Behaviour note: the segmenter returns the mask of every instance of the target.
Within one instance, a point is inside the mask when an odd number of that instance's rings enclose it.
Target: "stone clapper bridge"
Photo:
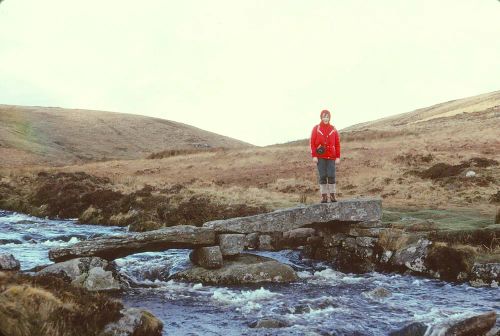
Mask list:
[[[191,256],[192,261],[199,266],[210,269],[223,267],[223,259],[230,259],[247,249],[260,250],[270,250],[293,249],[302,246],[322,245],[324,232],[342,232],[347,234],[358,231],[381,230],[382,203],[380,199],[366,198],[344,200],[334,203],[305,205],[252,216],[206,222],[200,227],[185,225],[174,226],[146,232],[98,238],[79,242],[69,247],[56,248],[49,251],[49,257],[52,261],[59,262],[82,257],[98,257],[109,260],[125,257],[135,253],[161,251],[171,249],[193,249]]]

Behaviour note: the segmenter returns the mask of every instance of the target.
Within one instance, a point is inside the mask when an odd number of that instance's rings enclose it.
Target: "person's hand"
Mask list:
[[[318,162],[318,158],[317,157],[313,157],[313,162],[316,163]]]
[[[338,158],[335,160],[335,164],[339,164],[340,162],[340,158]]]

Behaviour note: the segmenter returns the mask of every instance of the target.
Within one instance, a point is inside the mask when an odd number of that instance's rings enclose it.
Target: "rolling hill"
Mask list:
[[[241,141],[206,131],[184,124],[167,120],[136,115],[120,113],[73,109],[0,105],[0,166],[9,167],[32,165],[64,165],[115,159],[136,159],[143,158],[154,152],[171,149],[213,148],[217,147],[230,148],[247,148],[253,146]]]
[[[419,109],[413,111],[392,116],[376,120],[358,124],[343,129],[344,132],[359,130],[364,128],[383,127],[389,127],[408,126],[412,124],[424,122],[440,118],[447,118],[456,116],[460,114],[465,114],[486,111],[493,111],[500,106],[500,90],[471,97],[454,100]]]

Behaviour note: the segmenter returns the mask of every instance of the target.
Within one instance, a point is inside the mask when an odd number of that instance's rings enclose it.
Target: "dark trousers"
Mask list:
[[[336,171],[335,166],[335,160],[324,159],[322,158],[318,158],[317,166],[319,179],[319,184],[334,184],[336,183],[335,174]]]

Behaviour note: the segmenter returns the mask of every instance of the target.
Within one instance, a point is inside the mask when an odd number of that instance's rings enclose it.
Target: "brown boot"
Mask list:
[[[330,198],[331,202],[337,202],[337,200],[334,193],[330,193]]]
[[[320,193],[322,197],[321,202],[322,203],[327,203],[328,201],[328,185],[326,184],[320,184]]]

